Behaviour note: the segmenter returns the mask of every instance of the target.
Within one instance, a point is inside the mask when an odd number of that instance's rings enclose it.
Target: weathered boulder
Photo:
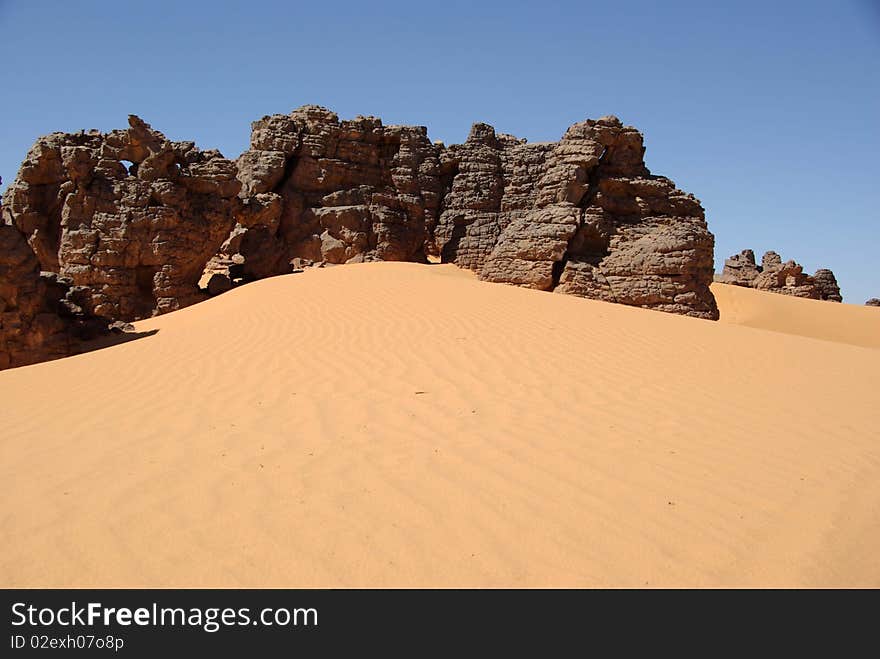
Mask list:
[[[442,259],[476,271],[482,279],[712,319],[718,318],[717,306],[708,286],[712,282],[714,238],[707,228],[702,207],[693,196],[679,191],[669,179],[651,174],[644,164],[642,135],[632,127],[623,126],[615,116],[573,124],[558,143],[530,144],[507,135],[496,135],[491,125],[475,124],[465,144],[450,147],[440,158],[455,175],[434,236]]]
[[[819,299],[837,302],[841,302],[843,300],[837,280],[832,271],[828,269],[823,268],[818,270],[812,275],[819,293]]]
[[[868,300],[867,300],[865,304],[866,306],[880,307],[880,298],[872,298]]]
[[[218,295],[229,290],[233,287],[233,283],[229,277],[219,273],[214,273],[209,279],[206,288],[209,295],[214,296]]]
[[[813,276],[804,273],[801,265],[792,260],[784,262],[779,254],[773,251],[768,251],[763,255],[761,265],[756,265],[753,251],[748,249],[725,260],[723,272],[718,278],[718,282],[736,285],[805,298],[841,302],[842,298],[838,284],[832,270],[819,268]]]
[[[6,219],[25,234],[43,270],[57,273],[81,289],[81,305],[86,313],[124,322],[170,311],[204,298],[197,285],[207,260],[215,253],[233,226],[240,186],[234,164],[215,151],[199,151],[192,142],[171,142],[137,117],[129,116],[129,128],[104,134],[94,131],[71,134],[57,133],[38,139],[26,157],[16,179],[3,196]]]

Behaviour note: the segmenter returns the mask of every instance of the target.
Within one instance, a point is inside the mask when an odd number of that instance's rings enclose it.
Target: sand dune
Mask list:
[[[264,280],[179,312],[136,324],[155,334],[78,357],[0,372],[3,430],[0,442],[0,586],[880,586],[880,349],[880,312],[717,286],[724,321],[716,323],[478,281],[453,267],[386,263],[345,266]]]
[[[862,305],[838,304],[815,300],[809,300],[725,284],[715,283],[711,287],[722,313],[722,322],[873,348],[880,348],[880,313],[878,309]]]

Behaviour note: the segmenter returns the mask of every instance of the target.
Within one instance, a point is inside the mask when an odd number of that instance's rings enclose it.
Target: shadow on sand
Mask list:
[[[132,341],[152,336],[158,333],[159,329],[148,330],[150,331],[136,332],[112,332],[108,335],[82,342],[80,345],[81,349],[78,354],[82,354],[111,347]]]

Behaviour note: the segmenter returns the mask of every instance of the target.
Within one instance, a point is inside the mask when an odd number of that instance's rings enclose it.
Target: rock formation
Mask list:
[[[305,106],[287,115],[272,115],[253,123],[250,149],[238,158],[238,178],[242,185],[237,223],[208,268],[208,273],[245,281],[292,271],[292,262],[340,264],[376,260],[425,262],[449,176],[443,171],[439,158],[442,149],[429,141],[425,127],[386,126],[376,117],[361,117],[340,122],[336,114],[317,106]]]
[[[832,271],[828,269],[820,269],[812,276],[805,274],[801,265],[792,260],[783,262],[779,254],[773,251],[768,251],[763,255],[761,266],[756,265],[754,252],[748,249],[726,259],[721,277],[716,278],[718,282],[806,298],[842,302],[842,298],[838,284]]]
[[[843,300],[837,280],[832,271],[828,269],[823,268],[818,270],[812,275],[819,292],[819,299],[837,302],[842,302]]]
[[[197,285],[206,263],[230,232],[236,207],[234,201],[240,188],[234,164],[215,151],[199,151],[192,142],[171,142],[135,116],[129,116],[129,128],[104,134],[94,131],[71,134],[56,133],[39,139],[28,153],[16,179],[4,195],[4,213],[25,234],[43,269],[70,279],[74,286],[82,287],[82,306],[87,313],[125,322],[180,308],[204,298]]]
[[[722,275],[718,279],[719,282],[748,287],[752,287],[755,279],[761,274],[762,268],[756,265],[754,252],[750,249],[745,249],[741,253],[730,256],[725,262]]]
[[[427,262],[429,256],[473,270],[483,279],[711,319],[719,317],[711,291],[713,240],[699,202],[645,167],[642,134],[611,116],[577,123],[558,142],[532,144],[475,123],[465,144],[448,147],[429,141],[425,127],[385,126],[374,116],[341,121],[329,109],[306,105],[287,115],[271,115],[253,123],[250,148],[233,163],[214,150],[201,151],[191,142],[172,142],[133,115],[126,130],[56,133],[37,139],[4,197],[4,268],[1,284],[9,302],[27,287],[39,302],[25,314],[35,317],[54,304],[37,290],[42,285],[69,316],[129,321],[174,310],[227,290],[238,283],[298,270],[305,266],[387,260]],[[16,340],[48,346],[58,344],[57,354],[64,354],[64,331],[47,328],[22,331]],[[32,276],[41,270],[56,274],[54,280]],[[823,274],[821,285],[831,291],[833,278]]]
[[[880,307],[880,299],[876,298],[872,298],[868,300],[865,303],[867,306]]]
[[[76,303],[77,290],[72,290],[69,282],[49,273],[41,273],[39,261],[22,234],[15,226],[0,224],[0,369],[25,365],[71,355],[79,351],[81,340],[92,338],[106,330],[107,324],[100,319],[90,318]]]
[[[206,270],[220,291],[235,283],[287,272],[301,264],[393,260],[424,261],[429,254],[475,271],[484,279],[708,318],[718,318],[711,291],[713,237],[707,228],[700,203],[663,177],[651,176],[644,164],[642,135],[612,116],[571,126],[559,143],[535,143],[496,133],[490,125],[475,123],[466,143],[445,148],[428,140],[425,127],[384,126],[373,116],[344,122],[323,107],[307,106],[286,115],[267,116],[252,125],[251,148],[238,159],[241,206],[234,229]]]
[[[476,124],[465,144],[451,147],[440,157],[454,171],[453,185],[445,200],[435,236],[442,259],[475,270],[482,280],[500,282],[713,319],[719,315],[709,287],[712,279],[714,237],[708,230],[699,201],[677,189],[669,179],[651,175],[643,162],[642,134],[611,116],[596,121],[588,120],[570,127],[559,143],[530,144],[507,135],[497,135],[489,125]]]

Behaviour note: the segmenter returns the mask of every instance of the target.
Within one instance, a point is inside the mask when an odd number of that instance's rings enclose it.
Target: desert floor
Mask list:
[[[880,586],[880,309],[803,300],[715,284],[723,321],[717,323],[479,281],[452,266],[381,263],[330,268],[263,280],[180,312],[137,323],[140,338],[68,359],[0,372],[0,586],[213,586],[366,587],[406,586]]]

